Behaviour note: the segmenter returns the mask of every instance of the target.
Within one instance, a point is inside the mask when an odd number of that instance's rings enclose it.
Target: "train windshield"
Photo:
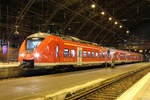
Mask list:
[[[27,45],[26,49],[28,50],[32,50],[36,49],[39,44],[40,44],[43,39],[41,38],[29,38],[31,39],[27,39]]]

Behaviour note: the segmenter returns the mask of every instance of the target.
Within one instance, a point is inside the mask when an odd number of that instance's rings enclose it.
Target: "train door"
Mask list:
[[[77,47],[77,65],[81,65],[82,63],[82,48],[81,47]]]
[[[112,63],[111,62],[110,56],[111,58],[110,50],[107,50],[106,55],[106,60],[107,58],[106,63],[110,63],[108,62]]]
[[[125,56],[125,62],[128,62],[128,58],[126,53]]]
[[[120,64],[120,53],[118,53],[118,61]]]
[[[58,43],[55,48],[55,54],[56,52],[55,57],[55,62],[59,62],[60,60],[60,48]]]

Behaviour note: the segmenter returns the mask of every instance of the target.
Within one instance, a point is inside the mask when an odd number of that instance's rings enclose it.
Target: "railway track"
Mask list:
[[[96,85],[92,88],[89,87],[89,89],[84,89],[72,94],[68,94],[68,95],[65,100],[114,100],[129,88],[140,79],[149,72],[150,72],[150,67],[145,67],[147,68],[139,69],[135,71],[130,72],[115,78],[115,79],[108,80],[105,82],[96,86]]]

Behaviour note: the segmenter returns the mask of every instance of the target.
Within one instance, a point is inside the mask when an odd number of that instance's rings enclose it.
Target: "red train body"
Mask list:
[[[19,56],[18,61],[23,64],[28,63],[28,65],[32,65],[32,68],[34,65],[34,68],[43,67],[52,67],[65,65],[80,66],[87,66],[100,65],[106,63],[111,63],[113,58],[116,64],[117,63],[121,63],[134,62],[143,61],[143,56],[144,55],[131,52],[124,51],[108,48],[104,48],[106,47],[99,46],[94,43],[89,42],[81,40],[77,38],[69,36],[57,36],[45,33],[36,33],[27,37],[27,38],[22,44],[19,51]]]

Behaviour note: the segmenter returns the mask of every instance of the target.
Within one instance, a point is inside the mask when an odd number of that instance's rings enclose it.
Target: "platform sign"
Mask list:
[[[3,54],[7,54],[7,49],[8,49],[6,44],[5,46],[4,44],[3,49]]]

